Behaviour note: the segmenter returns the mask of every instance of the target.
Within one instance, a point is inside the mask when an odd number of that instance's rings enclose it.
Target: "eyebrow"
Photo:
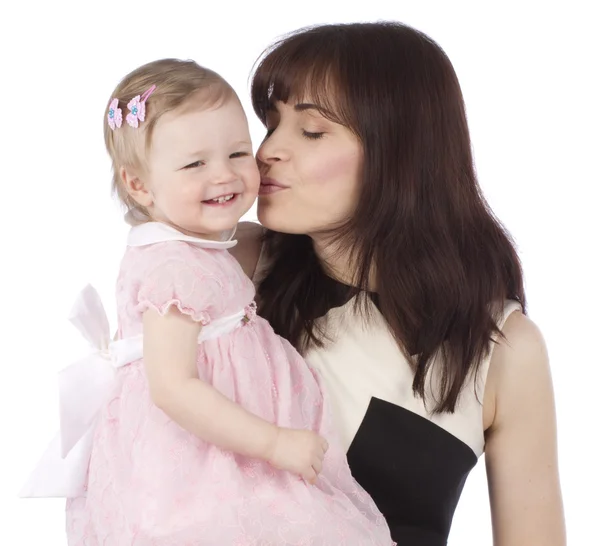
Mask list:
[[[321,111],[321,107],[320,109],[316,104],[308,103],[301,103],[294,106],[294,110],[298,112],[302,112],[308,110],[314,110]]]
[[[331,114],[328,110],[318,106],[318,105],[311,103],[300,103],[294,105],[294,111],[299,112],[304,112],[310,110],[314,110],[321,114]],[[267,109],[270,111],[276,112],[278,111],[277,107],[274,102],[270,102]]]
[[[315,111],[322,116],[329,119],[334,119],[332,112],[327,109],[312,103],[301,103],[294,105],[295,112],[303,112],[311,110]]]

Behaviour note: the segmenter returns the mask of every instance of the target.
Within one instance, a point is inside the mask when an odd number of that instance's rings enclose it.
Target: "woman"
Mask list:
[[[257,213],[263,228],[252,224],[240,225],[235,253],[247,273],[256,279],[260,313],[302,352],[323,377],[325,389],[333,401],[340,432],[354,476],[375,499],[399,544],[418,546],[446,545],[453,514],[467,475],[485,450],[496,546],[558,546],[566,543],[558,472],[553,391],[545,345],[539,330],[526,316],[522,272],[513,243],[482,197],[476,178],[462,94],[452,65],[440,47],[424,34],[397,23],[325,25],[297,32],[275,44],[257,66],[252,83],[253,108],[268,130],[257,156],[263,179]]]

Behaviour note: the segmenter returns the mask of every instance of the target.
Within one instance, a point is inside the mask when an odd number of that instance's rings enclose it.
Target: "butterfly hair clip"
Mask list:
[[[126,117],[126,121],[132,128],[139,128],[139,123],[145,121],[145,104],[147,100],[156,88],[153,84],[142,96],[138,95],[131,99],[127,105],[129,112]],[[110,103],[107,115],[107,121],[109,126],[113,131],[122,126],[123,117],[121,108],[118,107],[119,103],[119,98],[113,98]]]
[[[108,124],[113,131],[117,128],[120,128],[122,124],[122,110],[118,106],[119,102],[117,98],[113,98],[110,103],[108,112],[107,117]]]
[[[126,121],[131,127],[136,128],[139,126],[139,122],[143,122],[145,119],[145,103],[148,98],[157,87],[153,84],[142,96],[138,95],[129,101],[127,107],[130,112],[126,117]]]

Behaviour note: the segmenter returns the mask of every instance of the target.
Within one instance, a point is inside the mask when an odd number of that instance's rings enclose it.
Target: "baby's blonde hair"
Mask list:
[[[179,108],[193,97],[201,98],[207,108],[223,102],[232,97],[237,97],[234,90],[220,75],[189,60],[163,59],[143,65],[124,77],[113,92],[105,110],[104,121],[104,135],[106,148],[111,159],[113,173],[112,190],[127,210],[127,219],[131,224],[150,220],[148,212],[129,195],[121,179],[120,172],[121,166],[142,171],[145,165],[145,156],[151,145],[153,131],[157,122],[165,113]],[[127,105],[132,98],[143,94],[154,85],[156,86],[145,103],[145,121],[139,123],[139,128],[131,128],[125,120],[128,113]],[[110,103],[114,98],[118,98],[118,106],[122,111],[122,126],[114,130],[109,126],[107,116]]]

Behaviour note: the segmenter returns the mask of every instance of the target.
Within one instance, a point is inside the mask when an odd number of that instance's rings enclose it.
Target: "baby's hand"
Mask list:
[[[278,428],[277,434],[269,461],[276,468],[289,471],[299,475],[308,482],[312,484],[316,482],[317,476],[322,470],[324,456],[329,447],[327,441],[312,431],[286,428]]]

